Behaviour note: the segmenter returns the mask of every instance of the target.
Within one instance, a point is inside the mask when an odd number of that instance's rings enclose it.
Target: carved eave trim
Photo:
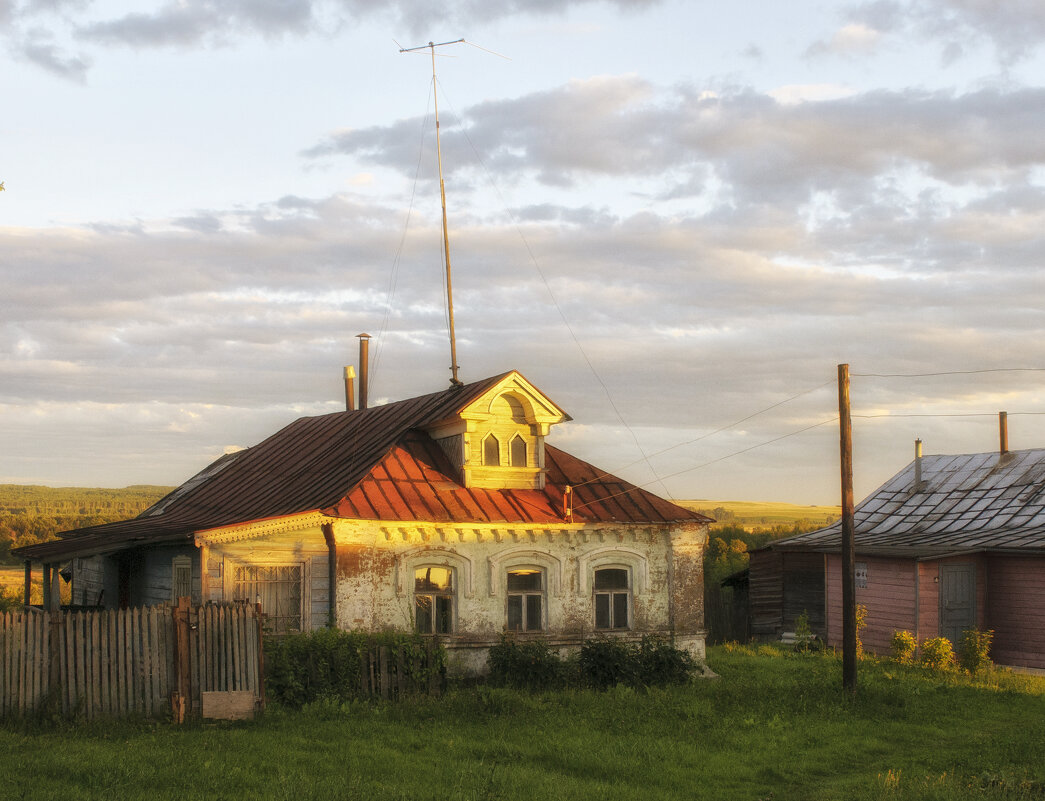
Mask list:
[[[671,530],[671,524],[575,523],[556,522],[542,523],[386,521],[370,519],[322,517],[322,522],[332,522],[336,544],[350,544],[376,535],[387,543],[422,544],[491,542],[513,544],[565,541],[569,542],[632,543],[654,543]]]
[[[302,513],[247,522],[195,532],[194,539],[197,547],[214,545],[283,534],[301,529],[316,528],[333,519],[319,511],[310,511]]]

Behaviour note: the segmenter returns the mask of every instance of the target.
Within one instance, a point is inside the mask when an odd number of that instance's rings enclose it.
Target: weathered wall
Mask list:
[[[1045,668],[1045,558],[1038,557],[997,555],[987,559],[989,610],[985,627],[995,631],[991,657],[997,664]]]
[[[456,591],[454,635],[449,639],[458,667],[478,667],[485,663],[485,650],[505,628],[507,616],[505,577],[511,567],[541,568],[545,577],[545,638],[554,644],[573,644],[594,632],[594,570],[606,567],[626,568],[631,578],[631,634],[654,632],[677,635],[681,644],[703,657],[703,592],[702,551],[707,539],[705,526],[603,526],[563,525],[543,528],[406,526],[392,527],[360,521],[335,521],[333,530],[337,545],[337,624],[343,628],[414,628],[414,569],[426,566],[444,566],[453,569]]]
[[[856,588],[856,603],[867,608],[866,625],[860,635],[864,650],[886,656],[890,650],[893,633],[897,630],[915,631],[915,613],[916,601],[915,578],[916,561],[909,559],[894,559],[872,558],[858,555],[856,561],[867,564],[867,587]],[[828,643],[837,647],[842,646],[841,557],[832,553],[827,559],[828,631]]]

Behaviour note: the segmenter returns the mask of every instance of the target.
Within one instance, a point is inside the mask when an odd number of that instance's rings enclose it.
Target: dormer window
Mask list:
[[[510,443],[510,465],[513,467],[527,467],[527,442],[517,433],[512,439]]]
[[[483,441],[483,466],[500,466],[500,443],[497,437],[493,434],[489,434]]]

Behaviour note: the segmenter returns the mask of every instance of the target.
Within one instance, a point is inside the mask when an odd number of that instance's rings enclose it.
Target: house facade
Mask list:
[[[894,631],[909,630],[920,640],[943,635],[956,644],[964,629],[994,630],[991,658],[998,664],[1045,668],[1045,449],[918,457],[855,509],[856,602],[867,607],[866,626],[860,637],[868,651],[887,655]],[[832,645],[842,645],[841,564],[841,531],[838,523],[817,531],[769,544],[751,554],[749,572],[752,631],[755,636],[772,637],[793,629],[796,617],[806,611],[812,629]]]
[[[520,374],[514,371],[479,382],[383,406],[299,419],[252,448],[224,456],[134,520],[67,532],[57,541],[20,549],[22,558],[43,562],[52,577],[63,566],[71,568],[73,604],[108,606],[152,605],[187,595],[198,601],[261,601],[268,628],[275,633],[305,631],[332,624],[344,629],[411,629],[443,639],[457,672],[482,672],[488,647],[506,630],[569,647],[596,633],[635,638],[650,632],[666,636],[701,659],[704,655],[702,558],[709,520],[601,471],[545,442],[550,428],[570,418]]]

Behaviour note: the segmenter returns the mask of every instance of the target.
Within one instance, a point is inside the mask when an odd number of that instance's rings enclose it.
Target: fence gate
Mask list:
[[[210,604],[193,608],[184,597],[176,608],[168,604],[135,609],[44,612],[34,608],[0,614],[0,719],[23,717],[47,711],[71,717],[173,716],[178,723],[190,716],[239,717],[252,713],[263,697],[263,652],[257,607],[240,604]]]

